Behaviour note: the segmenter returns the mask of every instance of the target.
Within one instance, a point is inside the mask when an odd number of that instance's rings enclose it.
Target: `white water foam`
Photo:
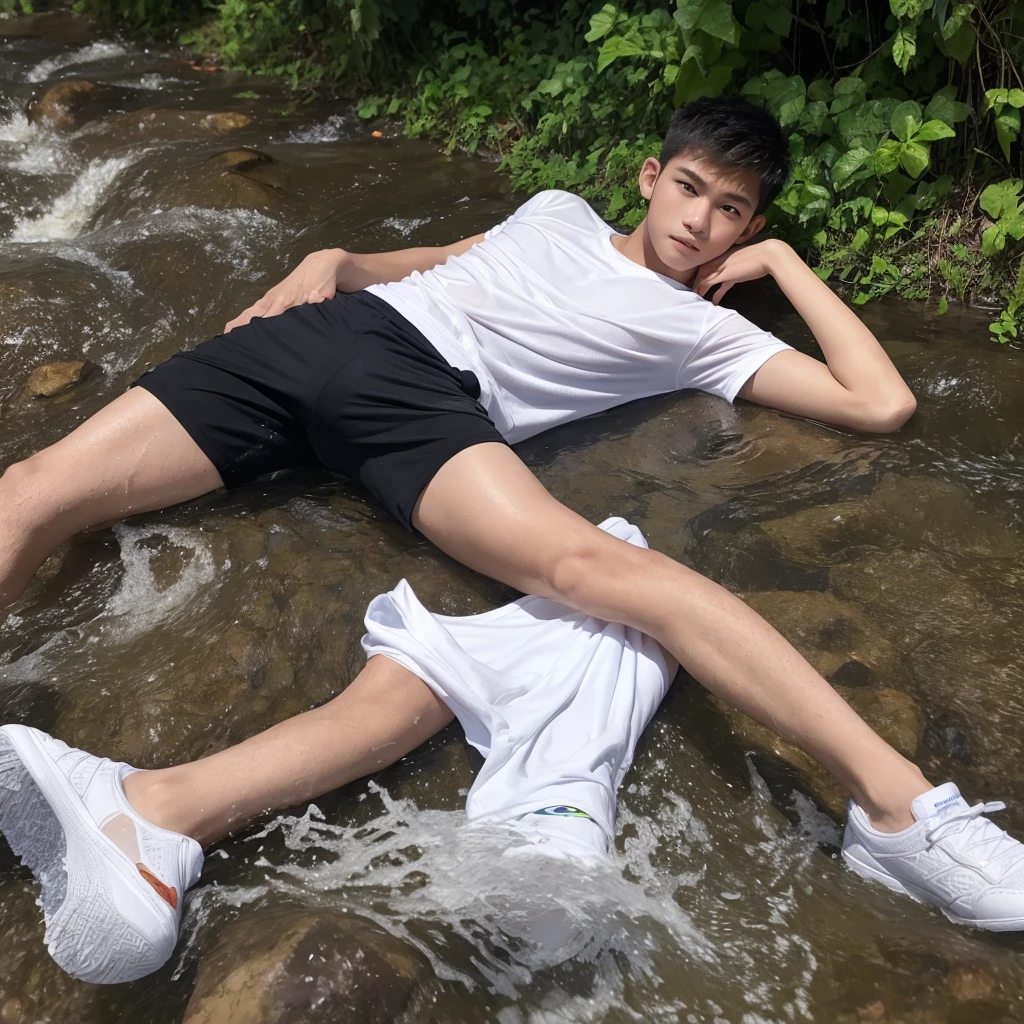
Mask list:
[[[119,157],[93,161],[80,173],[67,191],[55,199],[49,210],[37,217],[23,217],[17,221],[9,240],[13,242],[36,242],[76,238],[81,234],[110,187],[119,174],[138,159],[135,154]]]
[[[9,169],[30,175],[47,176],[67,172],[73,160],[65,138],[44,124],[32,124],[23,112],[14,111],[8,120],[0,122],[0,159]]]
[[[359,119],[349,115],[336,114],[332,116],[324,123],[293,131],[282,140],[286,143],[311,144],[337,141],[343,138],[353,138],[356,134],[356,129]]]
[[[49,80],[58,70],[127,55],[130,51],[121,44],[108,42],[98,42],[73,51],[56,55],[39,63],[28,72],[25,80],[33,84]]]
[[[410,218],[388,217],[382,222],[382,226],[396,231],[404,237],[408,237],[415,230],[425,225],[430,223],[432,218],[428,217],[418,218]]]
[[[187,603],[204,587],[213,581],[217,571],[213,556],[197,531],[173,526],[133,526],[118,522],[112,529],[121,547],[121,559],[125,567],[125,572],[117,591],[106,601],[105,614],[117,618],[117,632],[133,635],[150,630]],[[161,588],[155,576],[152,563],[157,551],[149,542],[155,537],[164,539],[188,552],[189,558],[173,582]]]

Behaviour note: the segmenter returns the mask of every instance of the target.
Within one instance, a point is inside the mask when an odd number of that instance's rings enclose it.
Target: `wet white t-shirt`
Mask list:
[[[604,621],[538,596],[528,596],[483,614],[458,617],[429,613],[404,579],[392,592],[376,597],[367,609],[363,645],[368,656],[384,654],[419,676],[456,713],[469,742],[487,758],[466,800],[469,823],[508,824],[547,846],[543,852],[606,857],[614,831],[616,791],[630,764],[640,736],[665,695],[678,665],[656,641],[634,628]],[[602,522],[601,529],[626,542],[647,547],[640,530],[618,517]],[[574,809],[589,817],[573,817]]]
[[[481,400],[502,436],[512,444],[552,427],[636,399],[687,388],[700,389],[733,401],[740,388],[771,356],[790,347],[734,311],[715,306],[680,283],[634,263],[611,244],[615,232],[580,198],[566,191],[539,192],[469,250],[428,271],[368,289],[412,322],[453,366],[475,372],[481,382]]]

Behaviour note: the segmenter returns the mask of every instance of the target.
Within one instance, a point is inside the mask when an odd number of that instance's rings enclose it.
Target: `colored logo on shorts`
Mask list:
[[[531,813],[542,815],[565,816],[590,819],[590,815],[586,812],[576,807],[565,805],[555,805],[537,810]]]

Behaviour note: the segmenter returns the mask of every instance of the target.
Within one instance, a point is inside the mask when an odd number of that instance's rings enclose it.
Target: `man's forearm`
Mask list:
[[[338,291],[349,292],[360,290],[370,285],[398,281],[415,271],[425,272],[446,261],[449,257],[461,255],[484,237],[481,233],[446,246],[412,248],[373,254],[360,254],[337,250],[340,255],[337,276]]]
[[[804,262],[789,245],[778,242],[778,253],[771,272],[782,290],[815,336],[833,376],[850,391],[874,395],[879,398],[889,395],[897,405],[901,400],[912,405],[914,400],[911,392],[873,334],[860,319]]]
[[[426,271],[447,259],[448,253],[446,247],[421,247],[374,254],[345,253],[340,260],[337,277],[338,290],[344,292],[358,291],[370,285],[398,281],[415,271]]]

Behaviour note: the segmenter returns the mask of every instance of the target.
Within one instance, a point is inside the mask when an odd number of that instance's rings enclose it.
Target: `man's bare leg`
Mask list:
[[[154,510],[194,498],[222,486],[220,474],[172,414],[149,392],[138,386],[116,399],[63,439],[25,461],[8,467],[0,478],[0,608],[14,601],[24,590],[43,561],[61,543],[82,529],[137,513]]]
[[[133,808],[156,825],[190,836],[206,847],[257,816],[304,802],[393,763],[451,722],[454,714],[416,675],[386,657],[376,656],[338,697],[323,706],[289,719],[239,744],[197,761],[166,769],[131,774],[124,780],[125,792]]]
[[[422,494],[413,515],[414,525],[440,548],[464,564],[527,593],[538,594],[606,619],[635,627],[660,641],[693,677],[722,698],[806,751],[836,776],[881,831],[896,831],[911,824],[910,801],[931,787],[918,768],[885,743],[775,629],[722,587],[658,552],[641,549],[611,537],[555,500],[510,449],[495,443],[469,447],[444,465]]]

